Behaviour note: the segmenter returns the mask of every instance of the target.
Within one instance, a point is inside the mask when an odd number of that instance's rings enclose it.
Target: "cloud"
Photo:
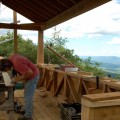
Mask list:
[[[22,30],[18,30],[18,34],[21,34],[24,39],[29,39],[33,41],[35,43],[39,42],[38,41],[38,32],[36,31],[32,31]]]
[[[107,42],[106,43],[106,44],[113,45],[120,45],[120,38],[116,37],[117,38],[113,38],[111,41]]]
[[[112,0],[112,1],[105,4],[90,11],[76,17],[72,19],[60,24],[56,26],[57,28],[57,30],[61,30],[61,36],[67,38],[69,39],[67,40],[71,40],[67,47],[71,48],[69,49],[74,49],[76,55],[84,55],[93,56],[91,55],[99,56],[97,55],[104,56],[120,56],[120,46],[119,48],[120,42],[120,0]],[[33,40],[34,43],[37,43],[38,39],[38,35],[37,32],[33,31],[29,31],[19,30],[18,33],[20,33],[23,37],[25,39],[29,38],[29,39]],[[10,13],[8,12],[8,8],[4,8],[3,5],[1,9],[5,9],[1,12],[0,13],[0,23],[1,21],[8,22],[8,21],[11,22],[13,21],[12,15],[13,13],[12,9]],[[53,32],[54,32],[53,28],[49,29],[44,31],[44,39],[50,38]],[[18,14],[17,18],[22,22],[20,23],[26,23],[31,22],[31,21]],[[2,33],[1,29],[0,31],[0,35]],[[3,32],[5,33],[5,29]],[[82,41],[86,41],[86,43],[84,42]]]
[[[72,19],[58,25],[57,26],[58,29],[62,30],[61,34],[63,37],[72,38],[81,38],[85,36],[85,35],[89,35],[90,37],[94,37],[98,36],[100,37],[104,35],[110,35],[108,34],[115,35],[119,35],[120,33],[120,7],[119,0],[112,0],[112,1],[105,4],[90,11],[76,17]],[[0,21],[8,22],[13,22],[12,17],[13,11],[11,10],[10,9],[8,14],[8,8],[2,5],[2,8],[0,9],[3,9],[0,14]],[[28,19],[27,19],[19,14],[18,14],[17,18],[22,22],[20,23],[25,23],[32,22]],[[53,28],[49,29],[44,32],[45,34],[45,36],[51,36],[51,33],[52,29]]]
[[[12,31],[13,30],[4,29],[0,29],[0,36],[7,34],[8,31]]]
[[[4,22],[8,23],[13,22],[12,18],[13,19],[12,15],[13,17],[13,11],[11,10],[7,7],[3,5],[1,5],[0,16],[0,22],[4,23],[6,23]]]
[[[120,4],[116,3],[118,2],[114,0],[112,1],[94,9],[88,12],[76,17],[61,24],[56,27],[60,29],[61,29],[64,36],[66,36],[68,38],[76,38],[81,37],[79,38],[86,36],[84,35],[89,35],[95,37],[97,34],[97,36],[108,35],[108,34],[111,35],[111,34],[115,35],[119,35],[120,33]]]
[[[17,18],[19,21],[20,19],[20,23],[32,23],[32,21],[19,14],[18,13]]]
[[[12,10],[9,8],[3,5],[1,5],[0,16],[0,22],[5,23],[9,23],[13,22],[13,10]],[[20,20],[21,23],[30,23],[33,22],[23,16],[17,13],[17,20]]]

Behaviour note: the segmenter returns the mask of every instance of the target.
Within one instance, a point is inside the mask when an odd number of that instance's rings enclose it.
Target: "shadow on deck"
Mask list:
[[[50,93],[47,93],[47,96],[43,97],[42,95],[41,97],[41,91],[38,89],[37,89],[34,96],[34,100],[33,103],[34,101],[33,106],[34,104],[33,108],[34,106],[33,112],[34,110],[33,116],[33,120],[61,120],[60,115],[60,111],[58,107],[58,103],[52,98],[54,97],[51,97]],[[23,90],[15,90],[15,101],[16,99],[18,100],[20,104],[24,106],[24,100],[23,96],[24,92]],[[6,111],[0,111],[0,120],[9,120],[8,117],[8,115]],[[17,120],[17,118],[21,116],[19,113],[13,112],[15,113],[14,116],[15,120]]]

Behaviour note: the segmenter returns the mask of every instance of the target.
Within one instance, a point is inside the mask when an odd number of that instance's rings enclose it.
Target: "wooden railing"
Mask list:
[[[43,88],[47,91],[49,91],[51,92],[53,97],[63,96],[61,97],[67,102],[77,102],[81,103],[81,99],[82,95],[91,94],[100,93],[111,92],[115,92],[120,90],[120,81],[111,79],[112,78],[104,77],[99,77],[93,76],[93,74],[89,72],[80,72],[82,71],[76,72],[65,72],[60,70],[56,70],[52,67],[46,65],[46,66],[41,65],[37,64],[39,65],[37,65],[40,71],[40,75],[41,77],[39,81],[38,86],[40,89],[41,87]]]

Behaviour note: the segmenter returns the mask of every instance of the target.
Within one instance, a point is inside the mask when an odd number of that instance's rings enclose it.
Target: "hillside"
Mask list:
[[[120,57],[112,56],[81,56],[79,57],[84,59],[90,57],[91,57],[92,61],[96,61],[102,63],[108,63],[113,64],[120,65]]]
[[[112,56],[80,56],[80,58],[85,59],[89,57],[91,57],[91,60],[94,62],[98,62],[102,65],[100,67],[108,74],[113,74],[114,77],[114,74],[120,74],[120,57]]]

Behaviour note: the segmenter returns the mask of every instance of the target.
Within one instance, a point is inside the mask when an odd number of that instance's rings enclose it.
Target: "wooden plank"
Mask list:
[[[9,109],[9,120],[15,120],[14,117],[14,91],[13,87],[9,87],[8,90],[8,96],[9,104],[8,109],[9,107],[8,111]]]
[[[87,82],[83,80],[82,79],[82,83],[84,87],[86,93],[89,94],[88,88],[88,84],[87,86],[88,82],[87,80]]]
[[[43,35],[43,30],[39,31],[38,32],[38,42],[37,55],[37,63],[44,63],[44,48]]]
[[[61,120],[60,117],[59,109],[58,108],[57,103],[53,98],[50,92],[48,92],[46,97],[41,97],[40,94],[40,90],[36,90],[34,95],[33,106],[34,110],[33,108],[33,120]],[[24,98],[22,98],[20,97],[24,95],[24,91],[22,90],[16,90],[15,93],[15,98],[19,100],[23,106],[24,104]],[[16,119],[20,116],[19,114],[15,114],[15,120],[18,120]]]
[[[41,30],[41,26],[44,25],[44,23],[38,24],[33,24],[35,23],[31,24],[33,23],[29,24],[17,24],[11,23],[13,24],[4,23],[0,23],[0,28],[13,29],[26,30],[33,30],[38,31],[36,30]],[[41,24],[42,24],[43,25],[41,25]]]
[[[68,76],[64,76],[64,96],[67,98],[69,98],[70,94],[69,96],[70,93],[69,92],[69,85],[68,85],[66,77]]]
[[[116,99],[120,99],[120,92],[113,92],[109,93],[103,93],[99,94],[101,93],[97,94],[84,95],[83,98],[89,101],[93,102],[98,101],[111,100]]]
[[[110,106],[106,107],[106,106],[94,108],[89,107],[85,106],[82,106],[82,111],[81,120],[120,120],[120,113],[119,115],[120,106],[118,105],[116,106]]]
[[[7,72],[2,72],[3,78],[4,78],[4,82],[6,87],[13,87],[14,85],[12,82],[12,81]]]
[[[75,88],[74,83],[72,79],[72,78],[67,76],[67,78],[66,79],[69,86],[70,91],[68,92],[71,92],[73,98],[75,102],[80,102],[79,95],[78,97],[77,90]]]
[[[61,89],[64,85],[64,76],[60,79],[59,80],[60,82],[57,88],[56,89],[55,94],[54,92],[54,96],[56,96],[60,93]]]
[[[49,116],[46,114],[46,110],[43,108],[42,108],[41,104],[40,104],[37,102],[34,103],[35,109],[35,111],[38,111],[36,112],[41,114],[36,116],[38,116],[38,119],[42,118],[44,120],[51,120]]]
[[[106,100],[102,101],[98,101],[92,102],[87,100],[83,98],[81,99],[82,105],[93,108],[102,107],[103,107],[107,106],[105,107],[110,106],[116,106],[120,105],[120,99]]]
[[[78,85],[77,94],[78,92],[80,99],[82,96],[82,86],[83,88],[82,83],[82,78],[83,77],[79,78]]]
[[[79,71],[78,70],[77,74],[84,75],[93,76],[93,73],[91,72]]]
[[[17,29],[14,29],[14,54],[17,54],[18,52],[18,40],[17,37],[18,39],[17,34]],[[14,21],[12,22],[17,23],[17,12],[13,11],[13,19]]]
[[[53,70],[49,70],[49,79],[48,77],[49,80],[47,85],[46,90],[50,90],[53,83]]]
[[[47,97],[41,98],[42,97],[39,98],[41,102],[41,104],[39,101],[39,107],[41,107],[44,113],[45,111],[46,115],[46,116],[50,117],[48,118],[52,120],[60,120],[60,114],[58,108],[58,103],[55,102],[52,96],[48,93],[46,94],[48,94]],[[44,119],[47,120],[48,120],[48,119]]]

